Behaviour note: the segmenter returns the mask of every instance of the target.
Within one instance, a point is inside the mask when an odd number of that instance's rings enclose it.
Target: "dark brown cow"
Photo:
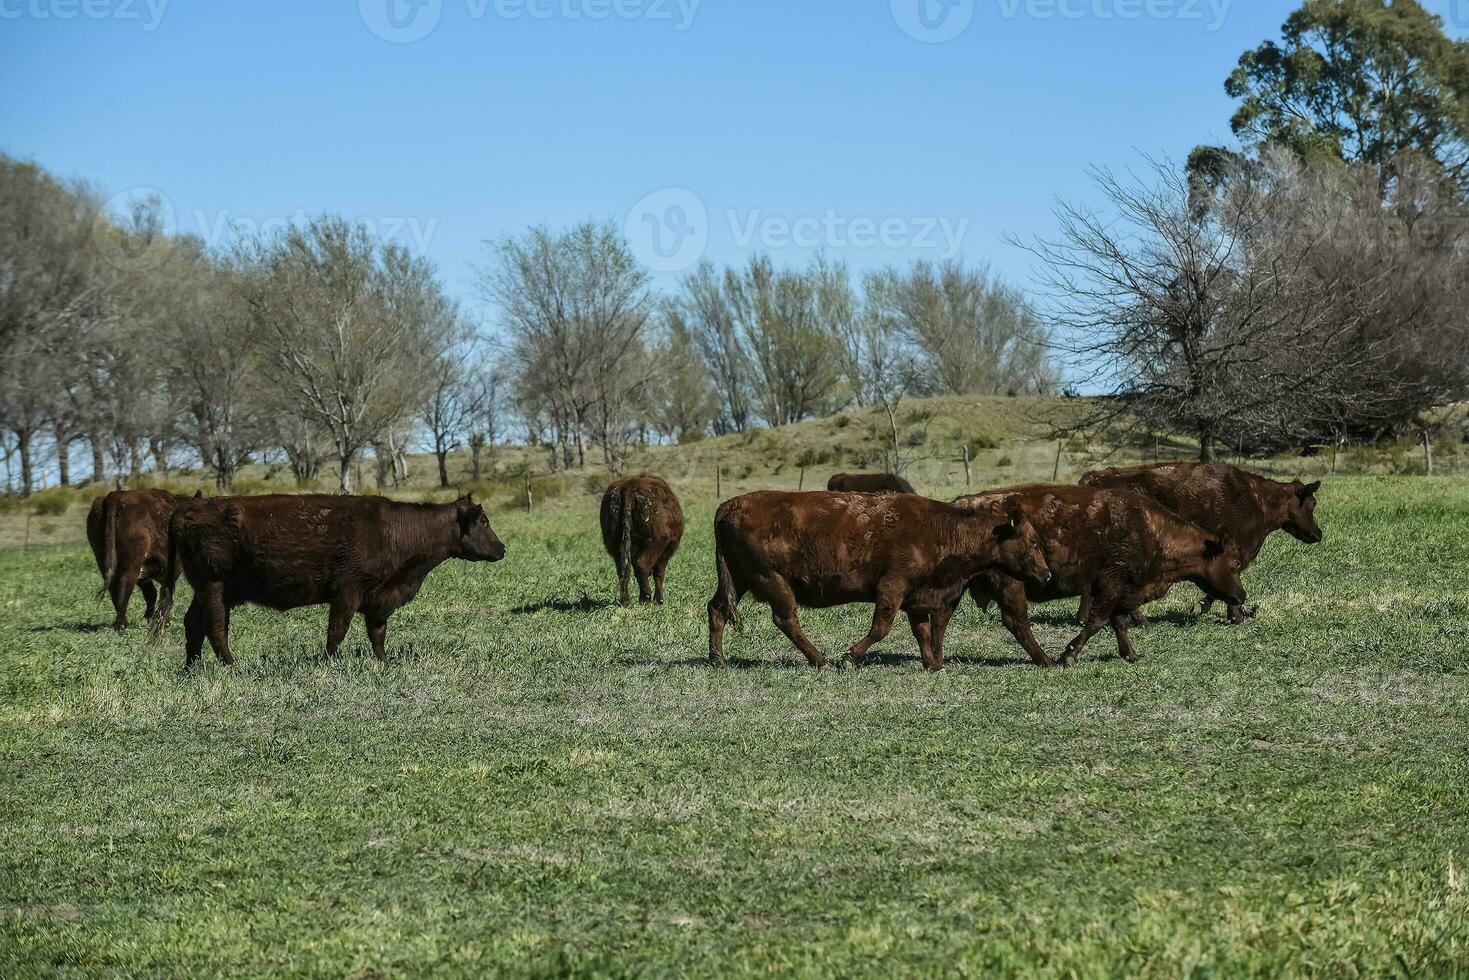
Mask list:
[[[726,621],[738,622],[737,606],[747,591],[770,605],[774,622],[816,668],[828,662],[803,633],[798,617],[798,606],[818,608],[857,602],[876,604],[871,630],[847,652],[847,662],[860,664],[871,647],[887,635],[899,610],[906,611],[926,667],[936,671],[944,668],[943,643],[946,627],[971,578],[990,568],[1044,581],[1049,576],[1034,531],[1021,510],[1001,502],[967,510],[914,495],[767,491],[743,495],[721,504],[715,519],[715,555],[719,587],[708,605],[711,663],[723,665],[723,634]]]
[[[1005,625],[1039,666],[1055,665],[1034,639],[1028,615],[1029,603],[1089,595],[1093,598],[1081,632],[1067,647],[1062,661],[1073,664],[1092,635],[1111,624],[1122,656],[1131,663],[1139,659],[1127,633],[1132,613],[1146,603],[1161,598],[1177,581],[1190,580],[1238,602],[1245,601],[1237,561],[1207,532],[1138,493],[1067,486],[1029,485],[962,497],[955,505],[992,511],[997,506],[1019,507],[1035,528],[1052,577],[1049,582],[1022,581],[991,570],[974,578],[969,592],[983,609],[997,601]]]
[[[94,501],[87,516],[87,537],[103,580],[102,591],[110,597],[115,610],[114,628],[120,630],[129,626],[127,610],[134,587],[142,590],[146,605],[145,616],[152,618],[155,609],[156,591],[154,583],[162,581],[167,563],[169,520],[177,504],[191,498],[155,489],[111,491]],[[194,497],[203,497],[201,490]]]
[[[1303,543],[1320,543],[1324,534],[1315,519],[1316,497],[1322,483],[1278,482],[1255,475],[1228,464],[1186,462],[1101,470],[1086,474],[1080,483],[1088,487],[1137,490],[1214,534],[1230,548],[1244,570],[1256,559],[1268,535],[1282,529]],[[1247,616],[1241,604],[1228,603],[1229,621],[1243,623]],[[1215,600],[1228,601],[1226,596],[1207,592],[1199,613],[1207,612]]]
[[[916,494],[914,487],[905,479],[894,474],[840,474],[832,476],[828,483],[828,491],[836,492],[887,493]]]
[[[664,582],[668,565],[678,548],[684,531],[684,517],[678,498],[668,483],[657,475],[645,474],[614,482],[606,491],[601,504],[600,521],[604,547],[616,563],[622,605],[629,604],[629,575],[636,575],[639,589],[639,601],[662,603],[664,598]],[[650,579],[654,587],[650,593]]]
[[[200,655],[205,635],[222,663],[234,663],[227,643],[231,608],[250,602],[278,610],[318,604],[330,604],[326,651],[328,658],[336,652],[357,612],[363,615],[375,657],[383,660],[387,619],[416,595],[428,573],[448,558],[490,562],[502,560],[507,550],[494,533],[482,508],[466,496],[451,504],[408,504],[380,498],[321,495],[267,495],[186,501],[177,508],[170,523],[170,555],[158,609],[150,624],[156,639],[165,624],[180,568],[193,586],[194,596],[185,616],[186,666],[192,666]]]

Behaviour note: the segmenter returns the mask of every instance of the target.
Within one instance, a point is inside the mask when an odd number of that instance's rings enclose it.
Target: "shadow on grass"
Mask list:
[[[546,599],[536,603],[522,605],[509,610],[513,614],[526,614],[539,612],[582,613],[598,611],[614,607],[612,602],[584,594],[580,599],[570,600],[559,598]]]
[[[35,625],[26,628],[26,632],[39,633],[72,632],[90,634],[114,631],[111,623],[89,622],[78,623],[47,625]],[[136,632],[146,635],[147,626],[134,624],[120,633],[124,634]]]

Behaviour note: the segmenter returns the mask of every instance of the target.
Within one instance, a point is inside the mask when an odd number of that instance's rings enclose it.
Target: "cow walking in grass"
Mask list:
[[[906,611],[926,668],[936,671],[944,669],[943,643],[946,627],[971,578],[991,568],[1043,583],[1050,576],[1033,529],[1023,511],[1002,501],[964,509],[913,495],[768,491],[743,495],[721,504],[715,518],[715,559],[719,586],[708,604],[711,663],[724,664],[723,637],[726,622],[738,622],[737,607],[748,591],[770,606],[775,624],[816,668],[825,667],[827,659],[802,632],[797,609],[865,602],[876,605],[870,631],[847,651],[846,661],[858,666],[874,644],[886,638],[898,613]]]
[[[86,520],[87,538],[103,580],[102,590],[110,597],[115,611],[113,627],[121,631],[129,625],[127,609],[135,587],[142,592],[146,603],[145,617],[154,616],[157,591],[154,583],[162,581],[166,571],[169,521],[178,503],[191,498],[162,490],[144,489],[111,492],[93,502]],[[195,497],[202,497],[202,490]]]
[[[1081,482],[1084,487],[1138,491],[1212,533],[1229,548],[1243,571],[1257,558],[1267,537],[1281,529],[1303,543],[1317,544],[1324,536],[1315,518],[1316,496],[1322,483],[1278,482],[1248,472],[1229,464],[1185,462],[1100,470],[1086,474]],[[1205,590],[1206,595],[1198,611],[1201,616],[1217,601],[1226,601],[1229,621],[1239,625],[1248,617],[1241,603],[1230,602],[1227,596]]]
[[[1190,581],[1237,604],[1245,599],[1237,559],[1210,533],[1143,496],[1129,491],[1095,490],[1083,487],[1031,485],[960,497],[955,505],[990,512],[999,505],[1020,509],[1033,525],[1051,573],[1050,581],[1023,580],[995,569],[976,576],[968,588],[981,609],[998,602],[1005,626],[1039,666],[1055,666],[1033,636],[1028,613],[1029,603],[1090,596],[1082,615],[1082,631],[1067,647],[1061,660],[1073,665],[1092,636],[1111,625],[1122,657],[1131,663],[1140,659],[1127,633],[1134,613],[1144,604],[1162,598],[1175,582]]]
[[[835,492],[891,493],[917,494],[911,482],[895,474],[883,473],[881,474],[838,474],[831,477],[828,483],[828,491]]]
[[[664,601],[664,583],[668,565],[678,548],[684,531],[684,517],[679,500],[670,485],[657,475],[644,474],[613,483],[605,492],[601,503],[600,522],[604,547],[615,562],[619,583],[620,603],[629,604],[629,576],[636,576],[640,603]]]
[[[267,495],[186,501],[171,519],[169,560],[156,613],[150,624],[156,641],[166,623],[179,571],[186,575],[195,595],[184,617],[187,667],[198,661],[206,635],[217,657],[225,664],[234,663],[229,647],[230,610],[249,602],[278,610],[321,604],[329,605],[326,655],[335,655],[356,613],[363,615],[374,655],[382,661],[388,617],[415,597],[427,575],[446,559],[499,562],[507,551],[493,531],[482,507],[466,496],[451,504],[399,503],[382,498],[320,495]]]

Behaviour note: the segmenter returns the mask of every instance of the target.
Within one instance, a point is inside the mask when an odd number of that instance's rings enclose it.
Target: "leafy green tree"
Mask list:
[[[1281,42],[1269,41],[1243,55],[1225,85],[1227,93],[1241,102],[1230,124],[1237,136],[1257,150],[1271,145],[1286,145],[1309,163],[1332,161],[1361,162],[1377,166],[1385,188],[1397,164],[1408,157],[1431,163],[1462,193],[1469,194],[1469,42],[1451,40],[1444,32],[1442,18],[1425,10],[1416,0],[1307,0],[1283,25]]]

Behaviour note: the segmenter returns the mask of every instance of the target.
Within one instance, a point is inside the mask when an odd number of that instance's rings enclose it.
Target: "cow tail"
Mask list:
[[[179,574],[178,540],[179,536],[174,527],[174,521],[169,521],[168,556],[164,577],[159,586],[158,595],[153,616],[149,619],[149,640],[151,644],[158,644],[171,619],[175,585]]]
[[[718,528],[716,526],[715,545],[715,555],[717,578],[717,588],[727,612],[727,621],[738,631],[743,631],[744,623],[738,609],[738,599],[727,559],[719,540]]]
[[[104,501],[104,522],[103,593],[110,593],[117,568],[117,549],[116,545],[117,529],[117,497],[113,494],[108,494]]]
[[[626,594],[629,588],[629,579],[632,571],[633,551],[632,533],[636,498],[634,489],[630,485],[622,487],[621,502],[619,518],[619,582],[621,593]]]

